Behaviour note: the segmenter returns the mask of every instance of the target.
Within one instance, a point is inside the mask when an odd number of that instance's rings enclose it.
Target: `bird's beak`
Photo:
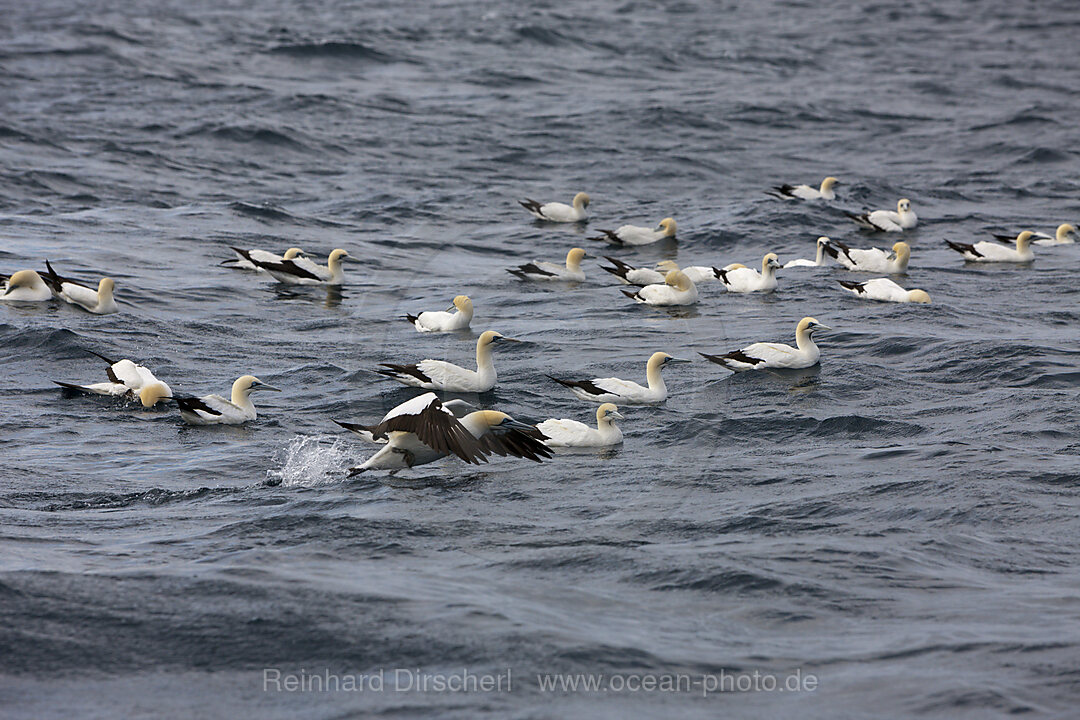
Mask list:
[[[350,255],[344,255],[346,256],[342,256],[342,260],[356,263],[360,263],[362,261],[361,260]]]
[[[832,328],[831,327],[820,324],[816,324],[814,329],[817,330],[832,330]]]
[[[672,357],[667,361],[670,363],[689,363],[693,361],[692,360]]]
[[[456,308],[456,306],[452,305],[447,308],[446,312],[453,312]]]
[[[253,389],[258,390],[263,390],[270,391],[281,392],[281,389],[274,386],[263,383],[260,384],[255,386],[254,385]]]
[[[516,342],[522,342],[517,339],[504,336],[497,336],[495,341]]]
[[[625,419],[623,415],[617,411],[613,411],[608,414],[608,417],[618,419]]]
[[[508,418],[499,424],[504,427],[514,429],[526,431],[531,431],[536,430],[534,426],[518,421],[512,418]]]

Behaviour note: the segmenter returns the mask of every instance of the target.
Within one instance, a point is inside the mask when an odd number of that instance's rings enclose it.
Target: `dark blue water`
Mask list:
[[[1080,694],[1080,518],[1078,247],[1037,248],[1032,267],[969,267],[942,243],[1080,220],[1080,9],[1072,2],[407,2],[5,2],[0,2],[0,273],[51,262],[73,276],[114,276],[123,313],[94,317],[67,306],[0,307],[0,712],[4,717],[801,717],[1071,717]],[[421,336],[399,319],[406,312],[443,308],[462,291],[475,299],[474,333],[493,328],[525,342],[498,352],[499,388],[479,401],[531,420],[593,414],[542,374],[639,378],[653,350],[694,358],[764,340],[791,342],[796,321],[809,314],[836,330],[821,337],[821,368],[792,375],[731,374],[705,361],[666,370],[672,396],[661,408],[624,408],[626,444],[613,452],[562,453],[546,464],[500,459],[478,469],[450,460],[392,477],[345,479],[342,471],[372,451],[337,430],[331,419],[372,420],[413,393],[369,373],[377,363],[435,357],[470,363],[476,336]],[[504,269],[535,258],[557,260],[599,228],[677,218],[680,241],[618,253],[628,263],[756,264],[765,251],[810,258],[821,233],[861,246],[885,241],[859,233],[839,211],[891,206],[908,196],[920,216],[906,286],[928,290],[933,306],[863,304],[840,291],[841,269],[784,271],[775,297],[737,296],[703,285],[698,306],[671,312],[632,305],[592,262],[580,287],[523,286]],[[260,419],[240,428],[185,428],[174,411],[62,396],[50,381],[97,381],[104,368],[85,349],[143,361],[182,393],[223,392],[248,371],[285,390],[255,397]],[[795,692],[542,691],[537,674],[715,677],[721,673],[815,676],[816,690]],[[286,288],[217,266],[232,245],[321,254],[342,246],[361,259],[340,291]],[[397,691],[390,678],[399,667],[430,673],[513,673],[511,692]],[[386,675],[382,692],[278,692],[265,689],[265,671]],[[593,197],[589,227],[534,225],[516,199],[566,200],[583,189]],[[833,207],[772,201],[761,192],[777,182],[817,182],[831,174],[845,182]]]

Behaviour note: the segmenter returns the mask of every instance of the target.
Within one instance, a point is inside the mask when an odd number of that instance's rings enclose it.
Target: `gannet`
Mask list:
[[[840,241],[828,240],[825,244],[826,251],[844,267],[850,271],[898,274],[906,273],[910,255],[910,247],[906,242],[900,241],[895,243],[892,247],[892,253],[878,248],[862,249],[852,249]]]
[[[277,388],[264,383],[252,375],[245,375],[240,377],[233,383],[230,401],[217,394],[202,397],[184,396],[174,396],[184,421],[193,425],[239,424],[256,419],[257,415],[256,410],[249,396],[252,391],[281,391]]]
[[[698,292],[696,286],[685,273],[679,270],[671,270],[666,273],[664,283],[648,285],[635,292],[621,290],[625,295],[640,303],[658,306],[690,305],[696,303],[698,299]]]
[[[1054,236],[1049,235],[1041,232],[1033,232],[1034,237],[1039,239],[1033,240],[1033,244],[1042,245],[1052,245],[1071,244],[1075,243],[1075,238],[1076,228],[1067,222],[1059,226]],[[994,234],[993,237],[999,241],[1011,244],[1015,242],[1014,236]]]
[[[1030,231],[1022,231],[1015,239],[1015,249],[987,241],[983,241],[973,244],[959,243],[948,240],[944,241],[950,248],[962,254],[966,260],[974,262],[995,262],[1026,263],[1034,261],[1034,255],[1030,245],[1035,234]]]
[[[52,300],[53,294],[40,275],[35,270],[20,270],[9,276],[0,275],[0,282],[3,282],[3,292],[0,296],[0,301],[17,302],[40,302]]]
[[[331,251],[326,266],[319,265],[307,258],[300,256],[275,262],[262,262],[246,251],[234,247],[233,250],[252,262],[256,266],[265,270],[278,281],[285,284],[314,285],[341,285],[344,281],[342,262],[347,259],[353,259],[344,248]]]
[[[474,313],[473,303],[467,295],[458,295],[453,300],[451,307],[446,311],[428,311],[422,312],[417,315],[406,314],[404,318],[420,332],[447,332],[468,329]]]
[[[492,358],[492,345],[498,342],[518,342],[491,330],[483,332],[477,341],[476,350],[477,371],[472,371],[445,361],[426,359],[412,365],[402,365],[382,362],[376,372],[406,385],[432,390],[480,393],[489,391],[496,385],[497,377]]]
[[[368,426],[356,423],[334,420],[336,424],[352,432],[367,442],[375,444],[386,444],[389,439],[384,433],[376,437],[377,425]],[[441,402],[442,409],[450,412],[459,419],[479,409],[465,400],[454,399]],[[422,397],[437,397],[431,392],[407,402],[412,402]],[[390,412],[397,412],[401,405]],[[383,422],[388,418],[384,417]]]
[[[878,278],[860,282],[839,280],[840,285],[856,296],[861,298],[888,302],[905,303],[931,303],[930,297],[925,291],[917,289],[906,290],[889,278]]]
[[[553,263],[541,261],[535,261],[507,271],[522,279],[529,280],[552,281],[550,280],[580,282],[585,280],[585,274],[581,267],[581,260],[588,257],[584,249],[579,248],[572,248],[567,254],[564,266]]]
[[[670,260],[665,260],[657,263],[657,267],[664,273],[673,270],[680,270],[684,273],[696,284],[700,284],[715,281],[720,278],[721,271],[719,268],[708,266],[689,266],[680,268],[676,263]]]
[[[47,271],[43,278],[55,296],[70,304],[77,306],[93,314],[107,314],[116,313],[119,309],[114,299],[113,294],[115,284],[113,278],[105,277],[100,280],[96,290],[69,278],[63,278],[57,274],[47,259],[46,262]]]
[[[800,259],[791,260],[783,265],[784,269],[796,267],[820,267],[826,265],[825,254],[825,245],[831,241],[827,236],[820,236],[816,242],[816,260]]]
[[[489,455],[523,457],[539,462],[553,454],[542,442],[545,438],[540,431],[501,412],[484,410],[469,413],[459,420],[434,393],[426,393],[403,403],[388,412],[376,426],[359,426],[377,442],[385,440],[387,445],[358,467],[350,468],[350,475],[372,470],[398,470],[429,463],[452,454],[471,464],[486,462]],[[338,423],[350,429],[350,424]]]
[[[644,286],[664,282],[665,274],[656,270],[645,268],[637,268],[610,256],[602,256],[607,260],[612,263],[613,267],[599,266],[604,270],[620,278],[624,284]]]
[[[232,248],[238,257],[221,262],[220,265],[247,271],[265,271],[253,263],[252,259],[268,263],[279,263],[285,260],[290,260],[300,257],[304,257],[305,253],[299,248],[292,247],[286,250],[282,256],[271,252],[255,249],[243,250]]]
[[[856,214],[845,211],[846,215],[862,227],[866,229],[888,232],[901,232],[915,227],[918,219],[911,207],[910,199],[900,199],[897,204],[897,211],[879,210],[867,213]]]
[[[541,220],[566,223],[583,221],[587,219],[586,209],[590,203],[589,195],[579,191],[572,200],[572,206],[556,202],[541,204],[529,198],[519,203],[534,216]]]
[[[783,199],[824,200],[835,200],[834,186],[840,184],[836,177],[825,177],[818,189],[804,184],[794,186],[787,184],[774,187],[766,193]]]
[[[761,273],[740,264],[733,264],[721,269],[719,275],[719,279],[730,292],[744,293],[759,292],[773,292],[777,286],[775,275],[775,270],[781,267],[776,253],[767,253],[762,260],[762,269]]]
[[[655,352],[647,362],[646,372],[648,387],[644,387],[637,383],[612,377],[578,381],[560,379],[549,375],[548,377],[571,390],[578,398],[592,402],[617,402],[629,404],[650,404],[663,402],[667,396],[667,388],[661,373],[662,369],[669,364],[691,362],[684,359],[676,358],[664,352]]]
[[[122,397],[129,400],[140,399],[146,407],[150,407],[159,400],[171,398],[172,392],[168,385],[160,380],[146,367],[139,365],[128,359],[114,361],[94,351],[87,351],[109,364],[106,371],[109,381],[87,385],[80,385],[57,381],[53,382],[65,389],[99,395]],[[139,392],[151,386],[156,386],[155,390],[142,397]],[[153,400],[147,405],[147,398]]]
[[[628,225],[623,225],[614,231],[606,230],[598,230],[603,234],[589,239],[597,241],[604,241],[619,245],[636,246],[651,244],[665,238],[675,238],[677,226],[673,218],[668,217],[661,220],[656,228]]]
[[[818,363],[820,352],[813,340],[813,333],[818,330],[826,330],[831,329],[806,316],[799,323],[796,330],[797,349],[784,344],[758,342],[741,349],[719,356],[698,353],[709,360],[734,371],[757,370],[769,368],[786,369],[798,369],[810,367]]]
[[[549,419],[535,426],[547,439],[543,442],[550,447],[602,447],[620,444],[623,440],[623,433],[614,421],[623,418],[614,403],[603,403],[596,410],[597,425],[595,429],[581,422],[570,419]]]

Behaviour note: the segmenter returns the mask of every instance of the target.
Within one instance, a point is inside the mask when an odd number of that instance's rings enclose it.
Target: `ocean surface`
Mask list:
[[[343,2],[0,0],[0,273],[52,264],[75,278],[115,277],[122,313],[96,317],[59,303],[0,307],[0,710],[3,718],[415,718],[898,718],[1073,717],[1080,697],[1080,284],[1080,246],[1038,247],[1032,266],[970,266],[943,244],[1080,221],[1080,6],[1073,2],[704,2]],[[344,476],[373,451],[331,421],[371,422],[416,392],[371,374],[377,363],[439,358],[471,364],[476,334],[490,328],[524,341],[496,351],[497,391],[471,400],[531,421],[564,416],[590,422],[595,410],[544,376],[644,378],[644,361],[657,349],[697,361],[665,370],[671,396],[661,407],[623,407],[626,442],[617,450],[562,452],[545,464],[499,457],[479,468],[451,459],[395,475]],[[580,286],[522,284],[505,269],[535,259],[561,260],[575,244],[637,265],[759,263],[763,253],[812,258],[819,234],[865,248],[896,240],[859,231],[840,211],[891,207],[907,196],[919,216],[906,285],[930,292],[930,307],[858,302],[835,282],[858,277],[836,267],[781,271],[775,295],[740,296],[703,284],[698,305],[669,311],[632,304],[593,260]],[[259,419],[241,427],[186,428],[175,411],[65,395],[52,383],[103,381],[105,365],[87,350],[144,363],[181,393],[227,393],[234,378],[250,372],[284,390],[254,396]],[[289,287],[220,266],[234,246],[325,255],[340,246],[358,258],[340,290]],[[792,342],[795,323],[810,314],[826,325],[819,369],[734,375],[700,358],[762,340]],[[476,303],[473,333],[422,336],[401,319],[406,312],[445,308],[461,292]],[[583,189],[593,197],[587,226],[540,225],[516,204],[523,197],[565,201]],[[675,216],[679,240],[623,251],[587,238],[625,223],[651,225]],[[382,675],[385,686],[350,692],[267,688],[272,672],[292,677]],[[510,673],[511,691],[409,689],[401,678]],[[835,203],[790,203],[765,196],[771,184],[817,182],[829,174],[842,180]],[[708,677],[814,677],[814,689],[708,691]],[[544,689],[539,676],[602,676],[600,689]],[[694,686],[648,690],[647,679],[686,676]]]

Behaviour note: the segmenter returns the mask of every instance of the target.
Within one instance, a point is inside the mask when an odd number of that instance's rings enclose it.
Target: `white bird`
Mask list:
[[[1076,242],[1075,238],[1076,228],[1067,222],[1058,227],[1054,236],[1049,235],[1041,232],[1034,232],[1033,236],[1039,239],[1033,240],[1033,244],[1042,245],[1053,245],[1072,244]],[[994,234],[993,237],[999,241],[1011,244],[1016,241],[1013,236]]]
[[[271,252],[257,249],[243,250],[236,248],[230,248],[236,253],[238,257],[221,262],[220,265],[240,270],[260,272],[264,270],[255,264],[253,260],[269,263],[279,263],[285,260],[292,260],[298,257],[302,257],[306,254],[299,248],[292,247],[286,250],[282,256]]]
[[[649,359],[646,366],[647,388],[634,382],[612,377],[578,381],[560,379],[549,375],[549,378],[570,389],[578,398],[592,402],[617,402],[629,404],[650,404],[663,402],[667,397],[667,388],[662,375],[662,369],[669,364],[691,362],[684,359],[676,358],[664,352],[656,352]]]
[[[906,242],[900,241],[893,244],[891,253],[879,248],[861,249],[853,249],[840,241],[828,240],[825,244],[825,250],[845,268],[852,271],[895,274],[906,274],[910,256],[910,247]]]
[[[853,281],[839,281],[840,285],[856,296],[861,298],[886,302],[907,303],[922,303],[929,304],[931,300],[929,294],[920,289],[906,290],[889,278],[877,278],[861,282]]]
[[[966,260],[974,262],[993,262],[1028,263],[1034,261],[1034,254],[1031,247],[1031,241],[1035,234],[1030,231],[1022,231],[1015,239],[1015,249],[987,241],[983,241],[973,244],[959,243],[947,240],[945,242],[952,249],[962,254]]]
[[[0,275],[0,280],[3,284],[3,292],[0,296],[0,301],[15,302],[41,302],[50,300],[54,297],[52,292],[39,274],[33,270],[20,270],[9,276]]]
[[[797,259],[789,261],[782,266],[785,269],[796,267],[820,267],[826,265],[825,254],[825,245],[831,241],[827,236],[820,236],[816,242],[816,257],[814,260],[804,259]]]
[[[406,314],[404,318],[420,332],[450,332],[469,328],[474,312],[473,303],[467,295],[458,295],[453,300],[451,307],[446,311],[428,311],[422,312],[417,315]]]
[[[349,430],[367,442],[374,444],[386,444],[390,439],[384,434],[375,437],[376,426],[369,426],[356,423],[335,420],[333,421],[341,427]],[[456,418],[460,419],[479,408],[461,399],[441,401],[441,407],[445,410],[451,412]],[[437,396],[433,393],[428,393],[406,402],[406,404],[418,401],[420,397],[428,398]],[[397,414],[405,404],[393,409],[383,420],[384,421],[393,414]]]
[[[114,361],[94,351],[87,351],[108,363],[107,374],[109,381],[87,385],[80,385],[56,381],[54,383],[68,390],[115,397],[123,397],[128,400],[139,399],[146,407],[150,407],[160,400],[172,398],[171,388],[165,383],[161,381],[146,367],[139,365],[128,359]]]
[[[398,470],[432,462],[452,454],[471,464],[486,462],[489,455],[524,457],[538,462],[553,455],[543,443],[544,436],[535,428],[498,411],[484,410],[472,412],[459,419],[434,393],[426,393],[403,403],[388,412],[376,426],[366,426],[349,423],[337,423],[375,442],[386,442],[385,446],[361,465],[350,469],[350,475],[372,470]]]
[[[341,285],[344,281],[342,262],[347,259],[353,259],[344,248],[331,251],[326,266],[319,265],[305,257],[295,257],[291,259],[284,259],[279,262],[263,262],[245,251],[233,247],[233,250],[244,256],[256,266],[265,270],[279,282],[285,284],[310,285]]]
[[[840,182],[834,177],[825,177],[818,189],[804,184],[794,186],[789,184],[774,187],[766,193],[783,199],[792,199],[815,200],[821,199],[830,201],[835,199],[834,187]]]
[[[522,279],[528,280],[581,282],[585,280],[585,274],[581,267],[581,260],[588,257],[584,249],[579,248],[572,248],[567,254],[564,266],[549,262],[537,261],[507,270],[512,274]]]
[[[530,199],[518,202],[537,219],[548,221],[565,223],[580,222],[587,219],[586,209],[590,203],[589,195],[580,191],[574,197],[571,205],[555,202],[542,204]]]
[[[255,391],[281,391],[277,388],[264,383],[252,375],[245,375],[240,377],[233,383],[230,401],[217,394],[202,397],[184,396],[175,396],[183,420],[191,425],[239,424],[256,419],[257,413],[249,394]]]
[[[113,295],[115,284],[113,278],[105,277],[100,280],[96,290],[69,278],[63,278],[56,273],[48,260],[46,260],[47,273],[43,277],[55,296],[70,304],[77,306],[93,314],[107,314],[116,313],[119,309],[114,299]]]
[[[674,270],[680,270],[695,283],[695,285],[718,280],[720,277],[720,269],[709,266],[689,266],[680,268],[676,263],[670,260],[665,260],[657,263],[657,267],[664,273]]]
[[[490,391],[498,381],[492,357],[492,346],[498,342],[518,342],[490,329],[481,334],[477,341],[476,350],[477,371],[473,371],[445,361],[426,359],[414,364],[404,365],[383,362],[376,372],[406,385],[432,390],[480,393]]]
[[[777,286],[775,270],[781,267],[776,253],[767,253],[762,260],[762,269],[761,273],[740,264],[731,264],[720,270],[719,278],[729,292],[745,293],[758,292],[773,292]]]
[[[887,232],[901,232],[915,227],[918,219],[911,207],[910,199],[900,199],[897,204],[896,212],[889,210],[877,210],[872,212],[859,214],[845,212],[845,214],[863,228],[871,230]]]
[[[698,292],[696,286],[685,273],[679,270],[671,270],[666,273],[664,283],[647,285],[636,292],[622,291],[625,295],[640,303],[656,306],[678,306],[694,304],[698,299]]]
[[[550,447],[604,447],[620,444],[623,440],[622,430],[614,423],[615,419],[624,419],[614,403],[603,403],[596,410],[597,425],[595,429],[581,422],[571,419],[549,419],[535,426],[547,439],[543,442]]]
[[[734,371],[759,370],[768,368],[785,369],[800,369],[810,367],[818,363],[820,352],[813,340],[813,333],[818,330],[830,330],[827,326],[822,325],[812,317],[805,317],[799,323],[796,330],[796,339],[797,349],[785,344],[759,342],[721,356],[698,353],[707,359]]]
[[[628,225],[623,225],[614,231],[606,230],[598,230],[603,234],[589,239],[609,242],[617,245],[636,246],[651,244],[665,238],[675,238],[677,227],[676,222],[672,217],[662,219],[656,228]]]

